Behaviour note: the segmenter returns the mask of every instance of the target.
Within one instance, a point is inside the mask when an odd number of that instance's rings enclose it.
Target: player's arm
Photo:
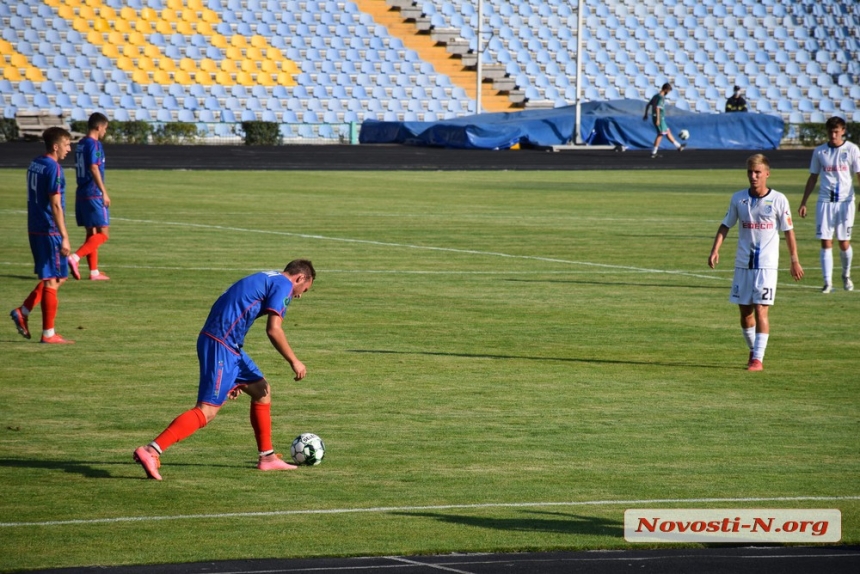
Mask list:
[[[110,207],[110,199],[102,178],[98,163],[92,163],[89,167],[94,181],[101,192],[103,197],[103,202],[106,207]]]
[[[793,230],[787,230],[785,233],[785,238],[790,256],[791,263],[790,268],[790,272],[795,281],[799,281],[805,275],[799,261],[797,250],[796,238]]]
[[[66,228],[62,202],[62,196],[59,192],[51,195],[49,201],[50,201],[52,216],[62,238],[61,254],[64,256],[70,256],[71,250],[69,236]]]
[[[652,101],[649,101],[646,105],[645,112],[644,110],[643,120],[647,120],[649,111],[652,105]]]
[[[805,218],[807,214],[807,208],[806,204],[808,200],[814,189],[818,179],[818,174],[811,173],[807,181],[804,192],[798,211],[799,215],[803,218]]]
[[[291,348],[283,331],[281,316],[274,312],[270,312],[268,316],[266,331],[268,337],[271,343],[290,365],[296,376],[295,381],[303,379],[306,375],[306,367],[296,356]]]
[[[725,224],[721,224],[716,234],[712,248],[709,257],[708,262],[709,268],[715,268],[719,260],[719,252],[720,248],[728,234],[729,229]]]

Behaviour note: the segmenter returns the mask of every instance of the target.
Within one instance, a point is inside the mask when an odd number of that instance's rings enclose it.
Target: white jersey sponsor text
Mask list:
[[[764,197],[752,196],[747,188],[732,195],[728,211],[722,223],[726,227],[731,228],[738,224],[738,244],[735,267],[751,269],[777,269],[779,257],[779,233],[793,229],[789,204],[785,195],[777,191],[770,189]]]
[[[810,173],[820,175],[819,202],[832,202],[853,201],[854,196],[853,179],[854,174],[860,172],[860,148],[851,142],[846,141],[841,146],[833,147],[826,143],[815,148],[811,159]]]

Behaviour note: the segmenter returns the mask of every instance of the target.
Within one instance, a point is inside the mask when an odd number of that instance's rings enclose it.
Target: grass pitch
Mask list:
[[[110,171],[113,225],[99,265],[113,279],[107,283],[69,282],[61,288],[57,331],[78,343],[51,348],[18,337],[9,319],[0,335],[3,367],[0,373],[0,570],[249,558],[606,548],[623,548],[623,511],[629,507],[840,508],[844,542],[860,543],[860,458],[857,450],[860,292],[822,295],[814,221],[795,219],[805,280],[795,285],[788,275],[785,248],[764,373],[748,373],[737,308],[727,303],[736,235],[731,233],[717,270],[707,268],[708,253],[732,192],[746,186],[744,170],[726,172],[468,172],[422,173]],[[273,385],[274,440],[281,453],[300,432],[317,432],[329,448],[323,465],[287,473],[258,473],[246,397],[227,405],[212,424],[164,454],[161,483],[146,480],[130,452],[150,440],[197,398],[195,339],[215,298],[232,282],[254,271],[282,267],[295,256],[311,258],[319,275],[312,291],[291,306],[285,332],[310,375],[298,384],[257,325],[246,347]],[[4,169],[0,173],[0,297],[3,314],[20,303],[35,284],[26,234],[24,172]],[[769,182],[797,207],[806,173],[775,171]],[[71,227],[73,248],[83,241],[83,229]],[[36,310],[30,325],[38,333],[41,314]]]

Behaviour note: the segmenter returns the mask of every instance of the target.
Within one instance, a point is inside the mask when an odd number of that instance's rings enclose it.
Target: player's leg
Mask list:
[[[28,321],[28,317],[33,309],[40,305],[43,296],[44,288],[44,281],[39,281],[37,285],[24,301],[20,307],[14,309],[10,312],[10,316],[20,334],[27,339],[31,339],[31,334],[29,330]]]
[[[846,291],[853,291],[854,287],[851,277],[851,270],[853,259],[853,250],[850,243],[851,235],[855,217],[855,207],[853,201],[843,202],[840,206],[840,215],[836,230],[836,236],[839,242],[842,270],[843,286]]]
[[[756,334],[752,357],[747,368],[748,371],[763,371],[763,360],[766,349],[769,335],[768,305],[755,305],[754,307],[756,326]]]
[[[756,326],[753,299],[753,293],[752,270],[736,267],[734,273],[729,301],[734,304],[738,305],[740,312],[740,325],[745,343],[746,343],[749,353],[747,366],[752,361],[756,332]]]
[[[42,253],[49,253],[48,257],[37,259],[37,273],[44,284],[42,291],[41,305],[43,328],[41,343],[52,344],[69,344],[75,342],[65,339],[55,332],[55,321],[59,305],[58,290],[68,276],[69,271],[66,257],[62,255],[62,239],[58,236],[47,236],[42,238]]]
[[[175,418],[162,433],[146,446],[137,447],[132,457],[141,464],[149,477],[158,480],[162,480],[158,470],[160,466],[160,455],[174,444],[186,439],[205,426],[215,417],[223,404],[227,400],[229,392],[233,387],[237,372],[237,355],[223,345],[207,336],[201,334],[198,338],[197,346],[200,374],[197,403],[195,407],[184,412]]]
[[[654,142],[652,151],[651,156],[653,158],[657,157],[657,153],[661,142],[664,135],[658,129],[658,133],[656,137]]]
[[[817,236],[821,241],[820,262],[824,284],[822,288],[822,293],[826,294],[832,292],[833,253],[832,253],[834,229],[833,212],[833,204],[828,202],[823,202],[819,201],[816,205]]]
[[[86,228],[86,239],[83,245],[73,254],[69,258],[69,264],[72,269],[74,276],[78,279],[80,278],[79,267],[79,261],[86,257],[90,271],[90,279],[95,280],[108,280],[107,276],[99,272],[98,267],[98,248],[109,239],[109,228],[106,226],[91,226]]]
[[[853,259],[853,249],[849,241],[840,241],[840,254],[842,266],[842,274],[844,291],[854,291],[854,286],[851,277],[851,270]]]
[[[763,369],[763,361],[769,338],[769,319],[768,310],[775,300],[777,280],[777,270],[773,269],[752,270],[754,279],[753,294],[753,306],[755,317],[756,332],[752,358],[747,369],[751,371],[759,371]]]
[[[683,151],[685,144],[682,144],[675,140],[670,130],[667,127],[666,135],[670,142],[675,146],[678,151]]]
[[[241,373],[238,381],[249,381],[241,388],[251,398],[250,413],[250,419],[258,449],[258,469],[265,471],[274,470],[289,470],[297,468],[280,459],[273,448],[271,426],[271,387],[248,355],[243,352],[240,362]]]
[[[740,323],[744,339],[749,351],[747,367],[751,364],[753,359],[756,334],[756,327],[755,310],[753,305],[739,305],[740,315]]]
[[[823,281],[822,293],[826,294],[832,292],[833,251],[832,253],[832,240],[821,240],[820,263],[822,271]]]
[[[90,269],[90,280],[109,280],[108,276],[100,271],[98,263],[99,251],[99,247],[109,240],[109,226],[97,226],[92,238],[94,246],[91,252],[87,255],[88,265]]]

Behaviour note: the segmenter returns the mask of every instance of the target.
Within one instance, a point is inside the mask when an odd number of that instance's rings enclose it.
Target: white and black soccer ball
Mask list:
[[[312,466],[320,464],[324,458],[325,450],[325,446],[323,440],[315,434],[309,433],[302,433],[292,442],[291,449],[291,457],[296,464]]]
[[[682,140],[688,140],[690,136],[690,132],[686,129],[682,129],[678,134],[679,138]]]

